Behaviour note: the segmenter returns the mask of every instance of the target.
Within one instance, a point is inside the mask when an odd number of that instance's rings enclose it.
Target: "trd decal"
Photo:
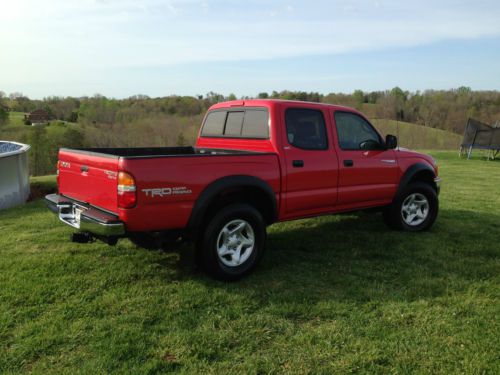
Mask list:
[[[162,197],[174,195],[183,195],[192,194],[192,190],[187,188],[188,187],[181,186],[183,187],[170,187],[160,188],[142,189],[142,193],[143,191],[147,197]]]

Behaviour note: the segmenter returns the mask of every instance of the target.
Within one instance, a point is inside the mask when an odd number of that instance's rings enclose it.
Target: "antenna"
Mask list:
[[[397,145],[397,150],[399,150],[401,142],[400,143],[399,127],[399,120],[398,117],[396,121],[397,123],[397,135],[396,135],[398,140]]]

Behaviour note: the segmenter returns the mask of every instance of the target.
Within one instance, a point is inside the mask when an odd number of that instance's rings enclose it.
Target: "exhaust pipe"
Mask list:
[[[118,237],[113,237],[95,236],[92,234],[88,232],[76,232],[71,234],[70,240],[75,243],[88,243],[93,242],[97,239],[98,239],[111,246],[112,246],[116,245],[118,241]]]

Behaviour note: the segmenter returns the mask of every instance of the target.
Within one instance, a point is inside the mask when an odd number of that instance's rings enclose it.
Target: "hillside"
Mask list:
[[[378,119],[374,119],[370,122],[384,135],[389,134],[398,135],[398,140],[400,146],[412,149],[443,150],[458,150],[463,136],[457,134],[439,129],[430,128],[420,125],[404,122],[398,122],[394,120]],[[398,123],[399,125],[399,132],[398,129]]]
[[[194,144],[203,116],[202,114],[190,114],[182,115],[165,113],[160,115],[150,115],[139,121],[129,119],[122,123],[97,124],[77,123],[71,123],[59,120],[51,121],[49,126],[27,126],[23,124],[24,112],[10,112],[8,124],[0,126],[0,139],[22,142],[31,145],[29,161],[32,175],[54,174],[57,160],[57,150],[62,147],[74,148],[79,147],[155,147],[176,146]],[[458,150],[462,136],[446,131],[400,121],[398,133],[396,120],[371,120],[382,134],[391,134],[398,135],[400,146],[414,149],[437,150]]]

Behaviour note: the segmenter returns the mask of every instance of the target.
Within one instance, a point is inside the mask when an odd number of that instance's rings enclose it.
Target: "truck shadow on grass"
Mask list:
[[[238,282],[226,284],[210,280],[205,276],[189,271],[192,254],[182,252],[177,266],[180,278],[192,277],[210,286],[255,298],[263,303],[280,301],[294,303],[299,300],[313,303],[329,299],[364,302],[386,300],[398,300],[411,301],[442,296],[453,290],[465,290],[473,283],[493,277],[498,271],[494,262],[499,256],[495,234],[500,230],[500,215],[452,210],[442,210],[435,226],[429,232],[417,233],[390,231],[382,222],[380,215],[363,213],[356,215],[327,217],[275,225],[270,229],[265,257],[253,274]]]

